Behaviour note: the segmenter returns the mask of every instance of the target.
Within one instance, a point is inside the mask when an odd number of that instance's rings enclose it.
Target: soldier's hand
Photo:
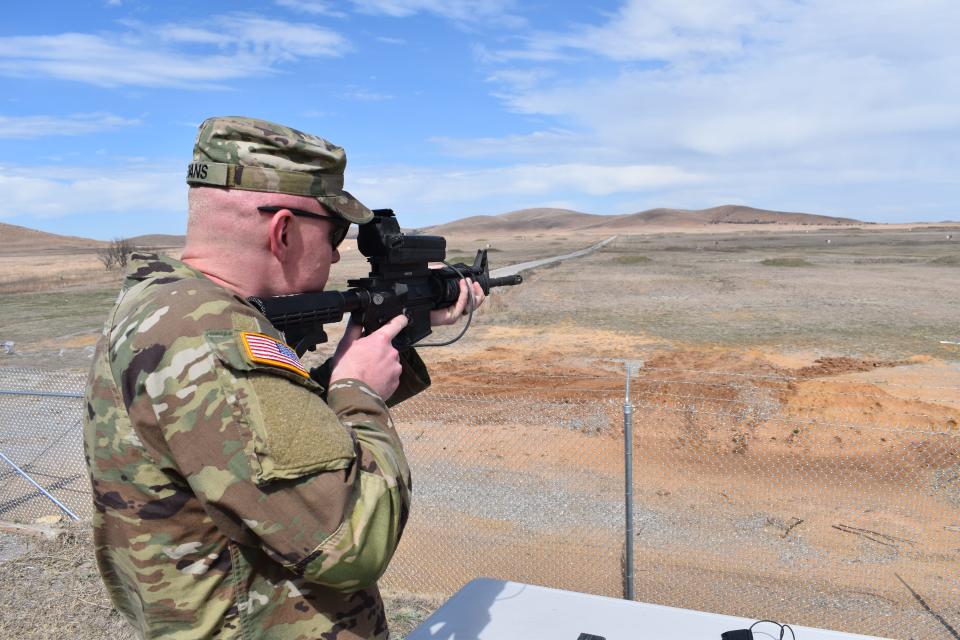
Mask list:
[[[457,301],[452,305],[445,308],[430,311],[431,326],[450,325],[455,323],[463,316],[467,314],[468,305],[470,304],[467,287],[471,287],[473,294],[473,309],[476,310],[485,301],[485,295],[482,288],[479,283],[474,282],[469,278],[459,280],[460,293]]]
[[[373,333],[361,338],[362,327],[350,320],[334,355],[331,377],[331,385],[339,379],[355,379],[363,381],[385,400],[391,396],[398,387],[402,367],[399,361],[398,351],[394,348],[391,341],[408,323],[407,317],[402,314],[395,317],[389,322]]]

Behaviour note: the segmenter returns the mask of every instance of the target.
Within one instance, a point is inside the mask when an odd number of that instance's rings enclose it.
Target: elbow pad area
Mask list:
[[[400,497],[396,486],[391,487],[385,478],[371,473],[361,472],[358,492],[355,501],[338,529],[332,534],[307,558],[293,569],[307,581],[320,584],[341,591],[352,591],[361,589],[372,584],[384,573],[399,541],[400,527]]]

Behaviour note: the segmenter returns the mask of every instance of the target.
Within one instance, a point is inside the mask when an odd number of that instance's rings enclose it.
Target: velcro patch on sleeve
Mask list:
[[[282,342],[263,334],[250,332],[241,332],[241,341],[246,351],[247,356],[254,362],[275,366],[300,374],[304,377],[309,378],[309,373],[303,366],[294,350]]]

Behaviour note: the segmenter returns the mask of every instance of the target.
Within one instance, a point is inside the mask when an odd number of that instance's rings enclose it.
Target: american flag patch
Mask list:
[[[287,345],[268,336],[262,334],[247,332],[241,332],[241,338],[248,356],[253,361],[283,368],[299,374],[309,378],[309,374],[303,366],[295,352]]]

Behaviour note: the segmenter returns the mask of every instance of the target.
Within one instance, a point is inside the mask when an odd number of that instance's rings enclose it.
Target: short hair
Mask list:
[[[241,247],[250,247],[251,241],[255,240],[255,232],[260,227],[262,216],[258,215],[256,207],[263,198],[263,193],[204,186],[191,186],[188,191],[188,215],[186,237],[187,244],[197,244],[235,249]]]

